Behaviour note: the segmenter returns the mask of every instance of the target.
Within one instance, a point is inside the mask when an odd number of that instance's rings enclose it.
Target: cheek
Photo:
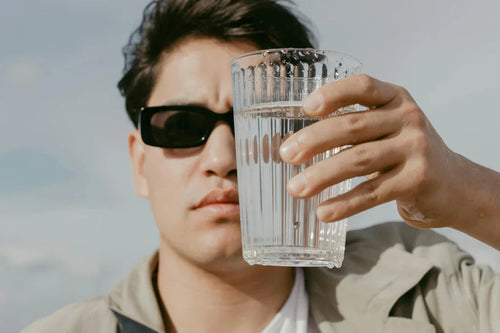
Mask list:
[[[188,159],[165,158],[160,149],[159,153],[155,151],[145,156],[144,167],[144,173],[146,177],[148,185],[149,198],[156,221],[161,230],[167,225],[177,225],[179,221],[185,219],[188,212],[189,200],[189,188],[191,188],[189,181],[193,179],[193,171],[194,163]]]

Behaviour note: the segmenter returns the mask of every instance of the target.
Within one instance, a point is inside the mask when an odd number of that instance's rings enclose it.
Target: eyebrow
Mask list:
[[[209,111],[214,112],[213,110],[204,103],[200,103],[195,101],[191,101],[187,99],[167,99],[169,100],[164,100],[161,106],[169,106],[173,105],[180,106],[194,106],[203,108]],[[233,111],[233,107],[231,107],[225,112],[229,112]]]
[[[183,99],[168,99],[163,101],[162,106],[171,105],[188,105],[201,106],[206,107],[204,104],[204,103],[197,102],[193,100]]]

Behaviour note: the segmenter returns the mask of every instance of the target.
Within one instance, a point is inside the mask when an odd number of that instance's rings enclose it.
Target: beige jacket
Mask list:
[[[431,231],[413,229],[402,223],[387,223],[365,229],[348,232],[345,259],[341,269],[311,268],[304,269],[312,314],[322,333],[345,332],[482,332],[500,332],[500,275],[495,275],[491,269],[474,265],[473,259],[445,238]],[[139,333],[155,333],[165,332],[159,308],[152,284],[152,274],[158,263],[157,254],[141,261],[133,271],[108,294],[68,306],[26,328],[22,333],[102,333],[106,332]]]

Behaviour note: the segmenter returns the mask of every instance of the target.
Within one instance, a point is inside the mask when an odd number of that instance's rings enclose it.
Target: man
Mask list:
[[[470,257],[439,235],[407,226],[403,223],[381,225],[348,234],[345,263],[341,269],[250,266],[242,260],[234,138],[229,120],[216,122],[207,139],[199,145],[182,148],[153,147],[142,142],[145,134],[136,129],[129,135],[129,147],[137,194],[149,199],[160,236],[159,251],[141,263],[109,294],[69,306],[29,327],[26,332],[381,332],[491,332],[500,330],[500,279],[487,268],[475,267]],[[304,101],[304,110],[310,114],[325,115],[343,106],[358,103],[370,107],[369,111],[328,118],[297,132],[281,148],[281,156],[287,163],[302,163],[321,151],[348,144],[353,147],[309,168],[288,183],[288,192],[295,197],[308,197],[346,178],[368,175],[368,180],[349,192],[323,203],[316,213],[320,219],[332,222],[391,200],[396,200],[400,214],[407,223],[418,228],[454,227],[500,250],[500,174],[475,164],[448,149],[405,89],[359,74],[321,88]],[[243,53],[272,47],[313,47],[309,32],[287,8],[271,0],[165,0],[151,3],[146,9],[143,22],[124,50],[126,59],[125,74],[118,86],[125,97],[128,114],[137,127],[140,111],[144,107],[196,105],[222,115],[232,109],[230,60]],[[180,146],[186,143],[190,122],[170,139]]]

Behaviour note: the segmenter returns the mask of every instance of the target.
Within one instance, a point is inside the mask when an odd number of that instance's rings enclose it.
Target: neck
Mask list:
[[[286,301],[293,287],[294,271],[291,267],[253,266],[240,263],[232,267],[210,269],[193,264],[175,254],[164,246],[160,246],[158,276],[158,290],[166,312],[165,324],[168,332],[260,332],[265,328]]]

